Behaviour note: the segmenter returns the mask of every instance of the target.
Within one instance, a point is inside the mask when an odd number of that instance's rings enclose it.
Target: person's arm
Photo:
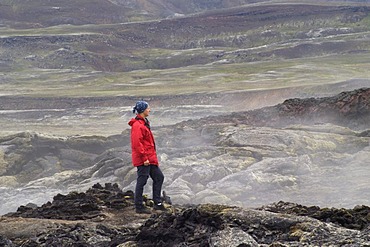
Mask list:
[[[134,148],[136,152],[139,153],[141,159],[144,165],[149,165],[149,162],[143,142],[143,134],[139,124],[137,123],[132,126],[132,144],[133,150]]]

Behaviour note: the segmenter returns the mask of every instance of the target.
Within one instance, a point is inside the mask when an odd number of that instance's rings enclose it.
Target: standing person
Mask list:
[[[145,214],[150,214],[151,212],[148,208],[143,205],[143,191],[149,177],[150,176],[153,181],[153,198],[154,204],[153,209],[158,210],[166,211],[166,210],[162,203],[161,196],[162,185],[164,180],[164,176],[159,167],[159,164],[156,152],[156,148],[154,138],[150,128],[150,124],[147,118],[150,112],[150,108],[148,103],[144,101],[138,101],[133,109],[133,113],[136,113],[136,117],[131,119],[128,124],[131,126],[131,137],[132,159],[133,166],[137,167],[137,178],[135,192],[135,203],[136,213]]]

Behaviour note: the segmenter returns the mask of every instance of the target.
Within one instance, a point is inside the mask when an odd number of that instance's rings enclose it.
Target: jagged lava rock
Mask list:
[[[352,210],[344,209],[321,209],[315,205],[310,207],[282,201],[255,209],[215,204],[189,205],[177,205],[166,213],[155,212],[150,216],[135,214],[132,204],[126,203],[111,207],[118,197],[132,203],[132,192],[127,194],[121,192],[117,184],[106,184],[104,187],[97,183],[90,190],[86,191],[86,196],[76,196],[73,192],[66,196],[56,195],[55,200],[59,203],[65,201],[65,207],[69,207],[74,204],[83,206],[88,201],[87,211],[94,212],[98,209],[101,215],[91,219],[90,215],[86,215],[84,220],[79,220],[67,210],[60,210],[54,215],[48,214],[44,206],[26,210],[21,209],[16,213],[7,215],[0,218],[0,241],[6,246],[102,246],[160,246],[164,247],[177,246],[220,246],[225,247],[238,246],[366,246],[370,244],[369,232],[370,214],[370,208],[366,206],[358,206]],[[123,222],[117,218],[127,218]],[[50,218],[45,220],[45,214]],[[33,215],[36,218],[27,218]]]

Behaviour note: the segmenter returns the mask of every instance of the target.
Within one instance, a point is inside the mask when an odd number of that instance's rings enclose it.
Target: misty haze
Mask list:
[[[4,236],[4,246],[21,246],[28,237],[42,231],[32,229],[17,240],[16,233],[7,232],[9,217],[20,217],[36,219],[56,219],[48,214],[36,215],[59,199],[58,194],[83,193],[104,184],[115,185],[104,189],[113,193],[135,191],[136,169],[131,163],[130,128],[128,121],[133,117],[132,108],[137,100],[146,100],[151,106],[150,119],[161,169],[165,177],[163,188],[175,207],[187,209],[185,205],[199,206],[198,210],[223,211],[222,207],[241,208],[258,219],[264,216],[247,211],[253,209],[290,214],[291,205],[348,210],[370,206],[370,73],[370,1],[318,1],[314,3],[289,1],[192,1],[186,3],[176,0],[144,1],[93,1],[45,2],[40,0],[22,1],[10,0],[0,4],[0,197],[0,244]],[[370,243],[367,233],[370,219],[362,213],[361,224],[356,222],[333,229],[324,222],[322,227],[335,236],[324,241],[320,237],[290,236],[288,246],[334,246],[344,240],[339,238],[355,239],[360,247]],[[276,238],[250,234],[238,226],[238,233],[231,231],[230,237],[240,234],[249,246],[269,246],[278,241],[285,242],[283,234],[275,234]],[[145,217],[127,216],[120,211],[120,217],[128,221],[108,223],[121,226],[131,221],[138,225],[129,226],[133,236],[141,236],[139,226],[144,224]],[[220,235],[227,233],[212,228],[203,240],[213,246],[230,246]],[[90,241],[87,246],[118,246],[130,240],[108,239]],[[164,246],[202,246],[201,242],[181,241],[175,238]],[[71,225],[77,220],[91,219],[82,213],[80,218],[56,217]],[[149,247],[148,242],[166,240],[154,238],[135,242]],[[144,193],[151,197],[152,183],[148,180]],[[40,225],[45,224],[25,221],[13,224]],[[99,210],[104,210],[114,204],[105,203]],[[116,214],[109,211],[103,218]],[[210,205],[211,209],[202,209],[203,205]],[[87,220],[86,226],[93,227]]]

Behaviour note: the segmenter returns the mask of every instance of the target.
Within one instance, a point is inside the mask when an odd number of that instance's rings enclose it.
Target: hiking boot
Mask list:
[[[136,208],[135,212],[139,214],[150,214],[152,213],[150,209],[146,207],[139,207],[141,208]]]
[[[158,204],[154,204],[153,209],[156,210],[167,211],[167,210],[162,203],[156,203]]]

